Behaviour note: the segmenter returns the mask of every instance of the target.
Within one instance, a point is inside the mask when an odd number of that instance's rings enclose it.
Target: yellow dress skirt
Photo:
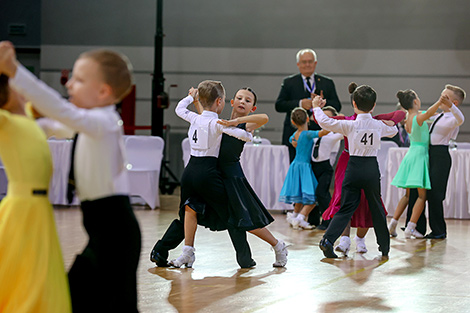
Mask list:
[[[8,179],[8,191],[6,197],[1,200],[0,205],[0,313],[10,312],[14,313],[31,312],[39,313],[44,312],[71,312],[71,304],[68,283],[61,250],[54,219],[53,210],[47,195],[47,191],[52,171],[52,161],[47,142],[45,136],[33,120],[23,116],[12,115],[5,111],[0,109],[0,157],[3,162]]]

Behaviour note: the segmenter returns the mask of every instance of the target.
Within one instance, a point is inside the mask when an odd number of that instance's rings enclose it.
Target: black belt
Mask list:
[[[36,195],[47,196],[47,190],[45,189],[33,189],[32,192],[33,195]]]

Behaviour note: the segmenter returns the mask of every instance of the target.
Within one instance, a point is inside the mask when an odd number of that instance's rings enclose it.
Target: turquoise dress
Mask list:
[[[290,166],[280,193],[279,201],[287,203],[301,203],[305,205],[314,204],[316,200],[315,191],[318,183],[313,173],[311,165],[311,156],[314,138],[318,138],[319,131],[302,131],[297,141],[296,156]],[[290,143],[294,137],[295,133],[289,139]]]
[[[412,130],[409,136],[410,140],[410,148],[403,159],[395,176],[391,183],[393,185],[400,188],[416,188],[431,189],[431,186],[429,174],[429,157],[428,153],[430,136],[428,126],[425,121],[420,127],[415,116],[412,123]]]

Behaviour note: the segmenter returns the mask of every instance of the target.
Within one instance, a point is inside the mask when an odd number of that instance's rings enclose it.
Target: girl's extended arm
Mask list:
[[[231,120],[219,120],[218,123],[225,126],[236,126],[243,123],[246,123],[246,129],[247,131],[251,131],[260,127],[267,123],[269,121],[269,117],[265,114],[254,114],[250,115],[236,118]]]
[[[427,119],[428,119],[435,114],[441,104],[444,104],[450,107],[451,107],[452,103],[449,100],[447,96],[443,97],[442,95],[439,100],[430,107],[428,109],[426,112],[417,115],[416,119],[420,127]]]
[[[390,120],[394,122],[396,126],[396,124],[404,119],[406,115],[406,112],[401,110],[397,110],[392,112],[383,114],[379,114],[373,117],[374,119],[381,120]]]

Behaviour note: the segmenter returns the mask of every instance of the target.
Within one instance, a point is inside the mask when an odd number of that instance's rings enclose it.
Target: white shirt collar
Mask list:
[[[210,117],[214,117],[218,118],[218,114],[216,112],[204,110],[201,115]]]

